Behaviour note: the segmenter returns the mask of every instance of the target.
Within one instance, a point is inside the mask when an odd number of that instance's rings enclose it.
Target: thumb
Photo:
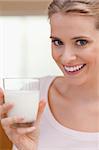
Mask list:
[[[39,125],[41,118],[42,115],[44,111],[44,109],[46,105],[46,101],[45,100],[41,100],[39,104],[38,112],[37,117],[35,124],[36,126],[40,126]]]

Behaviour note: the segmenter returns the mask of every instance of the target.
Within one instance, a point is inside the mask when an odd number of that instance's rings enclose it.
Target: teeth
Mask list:
[[[72,67],[73,66],[68,67],[70,66],[67,67],[67,66],[64,67],[66,71],[71,72],[77,71],[81,69],[84,65],[84,64],[81,65]]]

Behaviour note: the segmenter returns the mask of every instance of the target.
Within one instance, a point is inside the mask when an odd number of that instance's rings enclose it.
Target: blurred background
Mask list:
[[[51,52],[50,33],[50,27],[48,18],[47,13],[47,9],[48,5],[50,2],[50,0],[0,0],[0,80],[4,77],[40,77],[48,75],[60,75],[62,74],[53,60],[51,56]]]

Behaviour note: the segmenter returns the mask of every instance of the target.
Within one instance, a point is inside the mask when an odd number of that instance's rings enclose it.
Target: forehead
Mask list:
[[[66,31],[66,34],[71,34],[69,33],[74,34],[78,33],[83,34],[90,34],[88,33],[94,34],[92,33],[97,32],[97,30],[95,26],[95,19],[91,16],[84,16],[83,14],[83,16],[79,14],[71,13],[65,14],[59,13],[55,13],[55,15],[54,13],[50,19],[51,31],[52,34],[58,34],[63,33],[63,35]]]

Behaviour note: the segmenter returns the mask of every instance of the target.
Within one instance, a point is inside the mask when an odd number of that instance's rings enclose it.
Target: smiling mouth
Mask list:
[[[85,64],[80,64],[82,65],[70,66],[64,66],[64,70],[69,74],[72,74],[77,73],[81,70],[87,65]]]

